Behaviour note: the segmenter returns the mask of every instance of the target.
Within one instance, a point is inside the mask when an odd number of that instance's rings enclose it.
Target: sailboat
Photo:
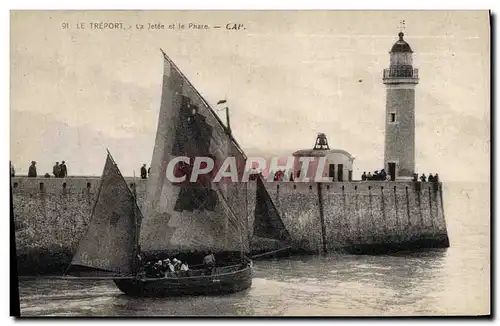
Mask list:
[[[224,178],[219,182],[212,182],[211,175],[201,176],[193,183],[187,175],[186,182],[174,183],[166,177],[167,164],[175,157],[188,156],[192,165],[195,157],[212,157],[217,168],[229,156],[235,157],[240,179],[247,158],[223,122],[162,49],[164,60],[162,95],[155,143],[143,206],[138,208],[135,191],[130,190],[109,152],[107,158],[98,194],[87,233],[81,240],[66,275],[82,278],[112,279],[122,292],[132,296],[168,296],[238,292],[252,286],[252,262],[249,256],[249,238],[246,201],[247,183],[233,183]],[[178,257],[192,266],[187,276],[179,276],[169,273],[164,277],[144,277],[140,266],[146,260]],[[201,263],[204,256],[210,253],[215,256],[216,266],[209,274]],[[173,173],[189,171],[189,168],[182,171],[178,169]]]

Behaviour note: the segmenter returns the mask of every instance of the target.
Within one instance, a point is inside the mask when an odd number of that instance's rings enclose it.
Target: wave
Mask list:
[[[94,290],[88,291],[88,290],[76,292],[69,292],[49,294],[20,295],[20,299],[21,303],[26,301],[49,300],[75,299],[94,298],[104,296],[113,296],[122,294],[119,290],[112,290],[109,289],[105,290]]]

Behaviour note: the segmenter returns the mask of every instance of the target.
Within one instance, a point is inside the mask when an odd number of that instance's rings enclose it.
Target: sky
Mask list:
[[[160,103],[163,62],[161,47],[214,108],[219,99],[227,98],[230,109],[232,132],[248,156],[290,155],[294,151],[313,147],[317,133],[326,133],[331,148],[343,149],[354,155],[354,179],[363,172],[383,169],[383,155],[385,119],[385,87],[382,82],[382,71],[389,66],[389,50],[397,39],[401,20],[405,20],[405,39],[414,51],[414,66],[420,70],[420,82],[416,89],[416,170],[420,173],[438,172],[442,180],[488,182],[490,177],[490,40],[488,11],[148,11],[26,11],[12,11],[11,16],[10,82],[10,156],[18,174],[26,174],[31,161],[36,160],[39,174],[50,173],[55,162],[65,160],[70,175],[101,175],[108,147],[124,176],[138,175],[142,164],[151,162]],[[127,30],[95,30],[89,25],[96,22],[121,22]],[[137,30],[136,24],[163,23],[165,30]],[[210,25],[208,30],[188,29],[189,23]],[[168,24],[185,24],[186,30],[168,29]],[[240,30],[226,30],[227,23],[244,25]],[[76,29],[82,22],[86,29]],[[225,122],[225,114],[222,110],[220,115]]]

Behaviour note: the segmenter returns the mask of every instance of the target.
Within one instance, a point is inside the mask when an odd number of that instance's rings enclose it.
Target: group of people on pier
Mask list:
[[[147,179],[147,178],[150,173],[151,168],[150,166],[147,170],[146,168],[146,164],[143,164],[143,165],[140,170],[141,171],[140,175],[141,173],[141,179]]]
[[[54,166],[53,167],[53,175],[57,178],[63,178],[67,176],[67,167],[64,160],[62,163],[56,162]]]
[[[423,173],[420,177],[420,181],[423,182],[439,182],[439,176],[437,172],[435,175],[431,174],[429,174],[428,179]],[[417,173],[414,173],[413,176],[413,181],[417,183],[419,178]]]
[[[279,170],[275,172],[274,176],[273,181],[283,181],[287,178],[285,170]],[[289,175],[289,181],[294,181],[293,171],[292,173],[290,170]]]
[[[366,172],[363,172],[362,177],[361,175],[362,181],[389,181],[391,180],[391,176],[390,175],[386,173],[384,169],[383,168],[380,172],[380,174],[378,170],[374,171],[374,172],[373,176],[369,171],[367,175]]]
[[[62,178],[67,177],[68,173],[67,165],[66,165],[65,161],[62,161],[62,163],[56,162],[57,163],[53,166],[53,170],[52,172],[55,178]],[[28,173],[28,177],[36,177],[38,176],[37,172],[36,161],[32,161],[30,167],[29,165]],[[10,161],[10,173],[11,177],[15,177],[15,171],[14,167]],[[49,179],[50,175],[51,174],[47,173],[43,176]]]
[[[384,169],[382,169],[380,173],[376,170],[373,175],[372,175],[369,171],[367,175],[366,172],[363,172],[362,177],[362,181],[388,181],[392,180],[390,175],[386,173]],[[439,182],[439,176],[436,172],[436,175],[430,174],[427,178],[425,174],[420,175],[420,178],[418,174],[414,172],[413,177],[413,182],[419,182],[419,178],[421,182]]]

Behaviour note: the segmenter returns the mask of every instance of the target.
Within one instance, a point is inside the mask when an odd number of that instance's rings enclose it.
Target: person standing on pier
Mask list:
[[[11,177],[15,177],[15,170],[10,160],[10,173]]]
[[[56,178],[58,178],[59,177],[61,172],[61,168],[59,164],[59,162],[55,162],[57,163],[53,166],[53,173]]]
[[[380,175],[380,179],[381,181],[385,181],[387,178],[387,172],[386,174],[385,169],[382,169]]]
[[[65,178],[67,175],[67,167],[65,163],[65,161],[62,161],[61,165],[60,166],[61,171],[60,172],[60,176],[61,178]]]
[[[147,177],[147,175],[146,164],[142,164],[144,165],[141,168],[141,179],[146,179]]]
[[[36,163],[36,161],[32,161],[31,164],[30,168],[29,166],[28,177],[37,177]]]

